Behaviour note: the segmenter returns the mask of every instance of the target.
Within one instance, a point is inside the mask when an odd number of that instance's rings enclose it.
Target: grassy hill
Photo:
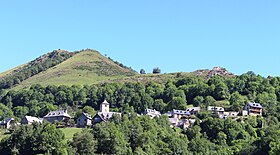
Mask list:
[[[137,73],[128,68],[122,67],[113,61],[103,56],[99,52],[92,50],[84,50],[74,54],[73,56],[59,64],[29,78],[20,83],[16,88],[23,87],[27,87],[33,84],[50,85],[63,85],[84,84],[92,84],[119,79],[132,76],[137,75]]]
[[[124,65],[102,55],[97,51],[88,49],[75,52],[70,52],[62,50],[55,50],[44,55],[30,62],[2,73],[0,73],[0,88],[11,88],[16,89],[28,87],[33,84],[40,84],[44,86],[51,85],[74,85],[95,84],[109,82],[141,82],[146,83],[152,81],[162,83],[179,77],[192,76],[200,76],[207,79],[215,75],[228,76],[235,76],[224,68],[220,67],[215,67],[211,70],[199,70],[187,73],[186,72],[162,74],[146,74],[142,75],[137,73]]]

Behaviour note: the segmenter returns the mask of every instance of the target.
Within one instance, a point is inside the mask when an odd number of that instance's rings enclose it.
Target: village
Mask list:
[[[156,117],[160,117],[162,115],[167,115],[172,128],[173,127],[178,127],[184,129],[190,128],[191,124],[195,123],[197,114],[203,110],[199,107],[192,107],[184,110],[178,110],[174,109],[171,111],[162,114],[158,111],[154,109],[146,109],[142,114],[138,114],[139,118],[141,116],[148,115],[152,119]],[[67,112],[67,110],[60,110],[56,111],[52,111],[42,118],[39,118],[31,116],[26,116],[21,119],[20,123],[17,123],[14,118],[7,118],[0,122],[0,128],[7,129],[11,129],[18,125],[26,125],[34,123],[43,123],[43,121],[53,123],[64,122],[67,124],[72,118]],[[120,119],[123,113],[113,112],[110,111],[110,103],[105,100],[100,104],[100,109],[93,118],[89,113],[83,113],[76,119],[74,127],[81,128],[92,127],[96,124],[102,122],[106,122],[110,120],[114,116],[118,116]],[[262,112],[263,106],[259,103],[251,103],[251,102],[246,105],[242,111],[225,111],[225,108],[216,106],[208,106],[207,111],[218,115],[220,119],[224,119],[231,118],[237,120],[237,119],[249,116],[262,116]]]

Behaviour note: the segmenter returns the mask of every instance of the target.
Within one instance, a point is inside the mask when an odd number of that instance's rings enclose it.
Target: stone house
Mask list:
[[[78,118],[76,124],[77,122],[77,127],[85,127],[93,125],[92,124],[92,117],[87,113],[81,113],[83,114],[79,117]]]
[[[53,111],[49,112],[46,116],[44,116],[43,120],[45,120],[51,123],[65,121],[63,122],[68,122],[71,118],[71,117],[67,112],[67,110],[60,110],[58,111]]]
[[[246,107],[245,105],[245,110],[248,111],[248,115],[256,116],[260,115],[261,117],[262,113],[262,110],[263,108],[261,104],[259,103],[247,103]]]

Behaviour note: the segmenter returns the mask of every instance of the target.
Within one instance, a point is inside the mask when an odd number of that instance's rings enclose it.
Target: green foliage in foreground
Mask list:
[[[56,126],[47,123],[42,125],[38,124],[27,126],[24,125],[19,128],[16,130],[14,132],[10,137],[6,138],[1,141],[1,146],[0,150],[1,154],[21,154],[25,155],[48,154],[63,154],[67,153],[66,147],[66,143],[63,142],[64,138],[64,134],[60,130],[56,129]]]
[[[47,123],[42,125],[36,124],[28,126],[21,126],[9,137],[5,138],[1,141],[0,150],[1,154],[20,154],[24,155],[47,154],[75,154],[80,155],[85,154],[89,155],[94,154],[121,154],[125,155],[160,154],[197,155],[206,154],[225,155],[235,154],[239,155],[270,154],[274,155],[279,154],[279,147],[280,143],[279,138],[280,134],[279,123],[275,120],[264,120],[260,118],[253,117],[249,118],[242,123],[230,119],[224,120],[209,115],[202,119],[200,124],[199,119],[189,130],[179,130],[171,128],[166,115],[159,118],[151,119],[147,116],[140,117],[135,114],[124,115],[122,119],[117,118],[112,118],[110,122],[97,124],[93,129],[86,129],[74,134],[73,139],[69,139],[66,143],[65,137],[62,131],[53,125]],[[270,125],[264,128],[259,128],[259,119]]]

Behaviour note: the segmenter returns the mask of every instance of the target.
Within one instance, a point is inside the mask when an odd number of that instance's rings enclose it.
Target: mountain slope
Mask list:
[[[59,50],[53,50],[55,51],[46,54],[28,63],[15,68],[7,71],[0,74],[0,88],[9,88],[15,85],[20,83],[25,80],[41,72],[45,71],[50,68],[66,60],[75,54],[67,51]]]
[[[104,81],[117,79],[132,76],[137,75],[137,73],[127,68],[122,67],[117,64],[111,60],[103,56],[99,52],[92,50],[82,50],[82,51],[75,53],[72,57],[53,67],[45,71],[33,76],[22,82],[19,86],[22,87],[30,86],[31,84],[52,85],[63,85],[84,84],[90,84],[102,82]]]

